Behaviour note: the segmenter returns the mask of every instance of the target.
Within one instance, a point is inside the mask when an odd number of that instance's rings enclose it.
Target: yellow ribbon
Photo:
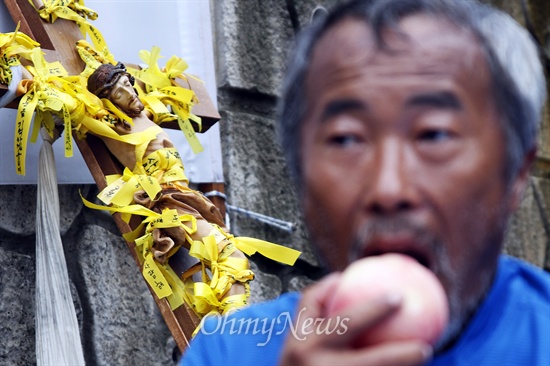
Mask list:
[[[39,44],[23,33],[18,31],[20,24],[18,23],[15,31],[10,33],[0,33],[0,83],[7,85],[9,85],[12,79],[12,72],[10,68],[20,64],[19,58],[21,54],[27,54],[34,48],[38,47]]]
[[[223,295],[227,289],[226,283],[221,278],[221,272],[225,276],[230,275],[233,279],[242,280],[251,280],[253,277],[252,273],[248,268],[248,259],[229,257],[237,249],[230,244],[226,245],[222,252],[218,252],[218,247],[216,240],[213,236],[206,236],[200,241],[194,241],[190,248],[189,255],[194,257],[207,264],[211,272],[210,286],[217,289]],[[203,271],[203,277],[207,276]]]
[[[156,178],[145,175],[134,174],[127,168],[125,168],[122,176],[112,183],[99,193],[98,198],[106,204],[108,205],[112,203],[118,206],[124,206],[128,205],[132,202],[135,192],[139,189],[145,190],[149,197],[153,200],[161,190],[159,183]]]
[[[196,219],[191,215],[178,215],[177,210],[166,209],[160,214],[146,218],[136,230],[124,238],[128,239],[137,232],[141,232],[144,224],[147,224],[144,235],[135,240],[137,254],[143,264],[143,269],[142,273],[153,290],[159,298],[167,297],[172,309],[174,309],[179,306],[185,301],[184,286],[182,282],[168,264],[159,264],[154,258],[151,249],[153,244],[152,231],[157,228],[162,228],[181,227],[185,230],[187,239],[191,241],[190,234],[196,232]],[[168,258],[180,248],[175,247],[167,254]]]
[[[201,121],[199,117],[192,115],[190,111],[195,93],[191,90],[175,86],[169,86],[158,90],[149,94],[150,97],[154,97],[161,101],[166,105],[170,105],[175,113],[180,128],[187,140],[194,153],[198,153],[204,150],[198,139],[190,122],[190,119],[196,122],[201,129]]]
[[[146,109],[152,114],[152,118],[155,123],[159,124],[175,120],[177,116],[170,112],[167,106],[160,100],[156,97],[150,94],[145,94],[142,92],[139,96],[143,103]]]
[[[131,117],[130,117],[125,113],[123,112],[108,99],[104,98],[101,99],[101,100],[105,109],[112,113],[121,120],[128,122],[131,125],[133,125],[133,121]]]
[[[83,118],[81,122],[83,126],[85,126],[87,130],[92,132],[93,134],[109,138],[129,144],[134,145],[139,145],[143,143],[149,142],[155,139],[161,128],[157,126],[152,126],[147,129],[143,131],[124,135],[120,135],[115,131],[104,123],[98,122],[97,120],[90,118]]]
[[[119,207],[128,205],[132,202],[135,192],[141,189],[145,190],[148,196],[153,200],[161,190],[161,184],[163,184],[177,181],[188,182],[184,173],[184,169],[178,153],[175,148],[165,148],[156,151],[147,156],[141,163],[137,165],[133,172],[126,168],[124,170],[123,175],[115,174],[106,177],[108,185],[101,191],[97,197],[103,202],[108,205],[112,203]]]
[[[185,286],[169,265],[163,265],[155,261],[151,253],[149,253],[144,259],[143,264],[142,275],[153,290],[158,298],[167,298],[172,310],[173,310],[182,305],[185,300]]]
[[[151,51],[142,50],[139,52],[139,56],[144,63],[148,65],[147,68],[140,70],[132,69],[127,70],[134,76],[145,83],[149,88],[147,92],[165,87],[171,85],[171,82],[167,75],[162,72],[161,71],[158,65],[158,60],[162,57],[160,54],[160,47],[154,46]]]
[[[234,241],[237,248],[249,256],[254,254],[257,252],[270,259],[289,265],[293,265],[300,255],[302,253],[294,249],[258,239],[247,237],[235,237]]]
[[[100,53],[106,58],[111,60],[114,59],[107,46],[103,36],[99,30],[91,25],[86,19],[87,17],[94,21],[97,17],[97,13],[94,11],[84,6],[84,2],[79,0],[44,0],[44,6],[37,10],[32,0],[28,0],[39,14],[41,18],[51,23],[55,22],[57,18],[61,18],[75,22],[80,29],[83,36],[89,36],[96,49],[100,50]]]
[[[163,73],[171,80],[172,80],[178,77],[182,77],[183,72],[189,67],[186,61],[174,55],[167,61]],[[171,83],[174,85],[174,82]]]
[[[65,129],[65,156],[69,157],[73,155],[72,139],[70,134],[71,128],[71,124],[69,108],[74,108],[76,103],[71,96],[59,90],[57,85],[60,81],[60,77],[66,76],[68,74],[59,62],[50,63],[46,62],[39,48],[34,48],[26,56],[30,58],[34,66],[28,68],[29,72],[33,75],[33,80],[27,80],[19,86],[25,93],[18,107],[18,113],[16,119],[16,126],[14,142],[14,149],[16,172],[21,175],[25,175],[25,162],[27,147],[27,143],[33,114],[38,107],[37,114],[56,112],[61,114],[63,118]],[[47,119],[47,117],[39,116],[35,125],[33,136],[33,143],[36,138],[38,130],[40,126],[39,122]]]
[[[173,291],[161,270],[159,268],[151,253],[149,253],[145,258],[143,265],[142,274],[159,299],[172,295]]]
[[[180,58],[173,56],[169,59],[165,68],[162,72],[158,65],[158,61],[161,57],[159,48],[155,46],[151,51],[142,50],[139,54],[140,58],[149,66],[142,70],[128,68],[128,72],[135,77],[145,83],[147,92],[146,96],[140,96],[148,106],[156,117],[155,120],[158,123],[170,120],[177,119],[179,126],[187,140],[193,152],[198,153],[204,150],[193,129],[190,120],[194,121],[201,130],[201,119],[190,112],[192,106],[196,100],[195,94],[192,90],[180,87],[173,81],[177,77],[182,77],[182,73],[187,67],[187,63]],[[165,105],[170,105],[175,113],[175,116],[169,113],[167,109],[161,107],[158,101]]]
[[[80,75],[86,79],[102,64],[107,63],[113,63],[114,60],[107,59],[93,48],[86,40],[79,40],[76,44],[77,51],[81,59],[85,62],[86,66],[84,71],[82,71]]]
[[[156,228],[165,228],[180,227],[184,229],[186,233],[186,237],[188,241],[192,242],[190,235],[196,232],[197,228],[196,219],[193,215],[178,215],[176,210],[166,209],[160,214],[137,204],[130,205],[122,207],[118,207],[98,205],[88,201],[81,194],[81,199],[86,207],[99,210],[105,210],[113,213],[117,212],[146,217],[136,229],[129,233],[123,234],[123,237],[130,242],[135,242],[143,231],[143,227],[146,226],[145,236],[150,233]],[[183,224],[188,222],[188,226]],[[143,241],[144,239],[139,239]]]
[[[195,266],[185,272],[182,276],[187,288],[186,295],[186,300],[200,317],[204,316],[214,310],[218,313],[223,313],[232,308],[246,304],[247,299],[249,295],[248,282],[254,279],[254,273],[248,268],[248,259],[229,257],[236,249],[232,244],[228,244],[219,252],[217,239],[213,234],[202,238],[202,241],[193,241],[190,248],[189,255],[199,259],[200,265]],[[234,282],[240,282],[245,285],[246,293],[225,298],[228,291]],[[200,269],[202,273],[202,282],[193,282],[191,276],[199,271]],[[207,274],[206,269],[210,269],[211,277]]]
[[[238,248],[249,256],[257,252],[269,258],[289,265],[293,265],[301,253],[293,249],[257,239],[242,237],[235,238],[214,224],[211,234],[199,241],[193,241],[188,255],[199,259],[201,266],[192,267],[181,276],[187,285],[186,300],[200,317],[212,312],[225,313],[231,309],[245,305],[249,295],[241,295],[226,301],[221,301],[234,282],[244,283],[246,291],[249,292],[248,282],[254,278],[253,272],[248,269],[248,260],[229,256]],[[202,271],[202,283],[193,283],[190,277],[200,270]],[[211,278],[206,274],[207,267],[211,273]],[[218,252],[221,245],[224,247]],[[226,244],[228,239],[231,244]]]
[[[170,266],[165,264],[166,265],[158,265],[161,271],[165,277],[173,292],[172,294],[167,297],[167,299],[170,305],[172,310],[173,310],[182,305],[185,301],[185,287],[183,283],[176,274]]]
[[[216,239],[218,244],[225,239],[226,239],[233,243],[237,249],[250,256],[256,253],[258,253],[270,259],[289,265],[293,265],[300,255],[302,253],[294,249],[283,246],[255,238],[245,237],[235,237],[221,229],[219,226],[212,224],[215,229],[211,233]]]
[[[37,95],[35,92],[24,95],[19,104],[16,122],[14,145],[15,166],[17,174],[25,175],[25,165],[27,146],[27,142],[32,116],[32,112],[35,108],[38,101],[37,99]]]
[[[52,23],[56,20],[59,15],[57,13],[60,8],[65,8],[69,9],[73,11],[83,18],[88,18],[92,20],[97,19],[98,15],[95,11],[85,6],[83,0],[44,0],[42,8],[38,9],[36,7],[32,0],[29,0],[29,3],[39,12],[41,17],[46,20]]]
[[[153,176],[158,180],[160,184],[178,181],[182,181],[188,183],[188,180],[184,172],[184,168],[178,151],[174,148],[164,148],[156,151],[143,158],[140,165],[135,169],[138,171],[148,175]]]
[[[6,33],[0,33],[0,52],[10,57],[18,54],[22,51],[28,51],[34,48],[39,46],[39,44],[27,35],[19,31],[20,23],[18,23],[14,32]]]
[[[160,263],[155,260],[151,252],[149,246],[149,250],[145,250],[142,252],[137,251],[142,267],[142,275],[159,298],[167,298],[172,310],[173,310],[182,305],[185,300],[185,287],[183,283],[169,265]],[[138,240],[136,240],[136,245],[139,241],[141,246],[143,243]],[[148,244],[143,246],[146,248]]]

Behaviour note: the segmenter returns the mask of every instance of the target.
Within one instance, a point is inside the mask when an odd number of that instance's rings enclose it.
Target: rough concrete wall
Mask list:
[[[530,181],[520,208],[511,221],[505,244],[505,252],[523,258],[550,271],[550,118],[550,110],[548,100],[543,113],[539,137],[539,147],[536,161],[531,173]],[[546,65],[547,81],[550,71],[550,2],[542,0],[521,0],[516,1],[500,0],[486,0],[486,2],[496,6],[505,11],[513,17],[530,31],[534,39],[539,43],[541,54]],[[550,83],[547,82],[547,89],[550,93]]]
[[[308,244],[295,191],[288,179],[281,152],[275,141],[274,110],[288,45],[294,34],[293,27],[307,23],[312,9],[318,4],[330,6],[336,0],[211,0],[215,16],[219,94],[226,189],[231,204],[297,223],[297,231],[289,233],[238,215],[231,215],[232,229],[234,233],[273,241],[302,250],[304,254],[295,267],[281,266],[254,255],[252,266],[257,276],[252,285],[252,301],[258,301],[275,297],[282,292],[300,289],[321,275],[317,262]],[[170,365],[179,357],[174,343],[116,227],[108,214],[82,208],[78,190],[91,201],[97,192],[94,186],[60,186],[62,235],[77,315],[80,324],[87,365]],[[36,188],[32,186],[0,186],[0,335],[0,365],[31,365],[35,363],[34,346],[35,230]],[[508,252],[550,269],[549,220],[550,194],[549,145],[549,120],[547,111],[541,143],[541,153],[521,207],[511,224],[506,246]],[[542,38],[550,51],[548,32],[549,7],[545,0],[532,0],[529,5]],[[500,0],[499,4],[520,18],[519,1]]]
[[[83,208],[79,196],[79,191],[91,200],[97,193],[96,187],[65,185],[59,187],[61,210],[61,232],[77,316],[80,326],[86,364],[94,365],[169,365],[178,357],[173,340],[126,246],[109,214]],[[0,335],[0,365],[35,365],[34,297],[35,283],[35,230],[36,186],[0,186]]]
[[[221,132],[226,191],[230,204],[288,221],[297,223],[297,229],[290,233],[240,215],[231,215],[231,230],[237,235],[253,236],[295,248],[304,252],[295,267],[281,266],[260,257],[253,258],[258,267],[257,274],[261,278],[269,279],[269,291],[257,291],[256,287],[261,287],[262,281],[255,281],[252,285],[253,300],[274,298],[282,291],[298,288],[321,275],[315,257],[309,246],[302,220],[296,193],[289,179],[281,151],[276,141],[274,116],[277,97],[290,41],[294,35],[291,13],[300,18],[315,6],[313,1],[299,1],[305,9],[288,8],[286,1],[229,0],[221,2],[212,1],[215,17],[216,50],[218,71],[218,104],[222,115]]]

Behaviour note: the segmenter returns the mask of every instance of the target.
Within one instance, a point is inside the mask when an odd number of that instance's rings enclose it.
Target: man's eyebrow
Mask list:
[[[352,111],[366,110],[368,109],[366,104],[360,101],[353,99],[340,99],[331,102],[326,105],[322,113],[321,118],[321,122],[325,122],[335,116]]]
[[[457,110],[462,109],[462,104],[454,93],[446,91],[439,92],[433,92],[420,94],[412,96],[407,102],[407,106],[428,106],[432,107],[453,109]]]

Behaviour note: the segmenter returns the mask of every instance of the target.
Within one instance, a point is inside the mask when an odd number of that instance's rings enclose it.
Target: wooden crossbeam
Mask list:
[[[72,22],[58,18],[54,24],[43,21],[27,0],[4,0],[14,22],[20,23],[20,31],[28,35],[40,44],[45,53],[45,57],[48,62],[60,61],[67,71],[72,75],[80,74],[85,67],[76,50],[76,42],[83,38],[77,26]],[[105,176],[112,174],[122,174],[123,167],[109,151],[100,139],[92,135],[88,135],[86,139],[80,139],[75,136],[75,141],[99,189],[105,188],[107,184]],[[182,351],[187,347],[192,333],[199,324],[199,319],[191,309],[185,304],[172,311],[167,299],[159,299],[149,285],[147,285],[178,347]],[[186,86],[182,80],[179,85],[193,90],[197,96],[199,102],[193,106],[192,113],[202,118],[202,132],[206,131],[219,120],[220,116],[202,82],[189,76]],[[185,269],[185,259],[187,255],[186,250],[180,250],[168,260],[171,266],[179,276]],[[117,226],[122,234],[132,231],[139,225],[139,218],[135,217],[129,224],[123,221],[118,213],[113,215]],[[208,190],[213,189],[223,192],[223,183],[206,183],[201,186]],[[129,250],[137,265],[141,266],[133,242],[126,242]],[[163,123],[162,127],[179,129],[177,122],[172,123]],[[214,202],[224,213],[225,209],[224,202]],[[0,84],[0,96],[6,92],[7,86]],[[18,100],[7,107],[17,108]]]

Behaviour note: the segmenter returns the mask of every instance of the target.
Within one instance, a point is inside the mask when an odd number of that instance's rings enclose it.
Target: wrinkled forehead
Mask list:
[[[448,20],[436,18],[432,15],[422,14],[415,14],[404,17],[397,25],[396,29],[382,29],[381,39],[377,40],[374,32],[365,20],[348,17],[336,23],[324,33],[312,50],[312,61],[306,77],[306,84],[311,86],[311,81],[317,78],[328,76],[334,71],[340,72],[360,66],[373,73],[394,73],[407,72],[413,69],[417,72],[435,73],[440,72],[450,72],[467,69],[473,72],[481,67],[486,71],[487,67],[484,53],[476,37],[470,31],[460,28]]]

